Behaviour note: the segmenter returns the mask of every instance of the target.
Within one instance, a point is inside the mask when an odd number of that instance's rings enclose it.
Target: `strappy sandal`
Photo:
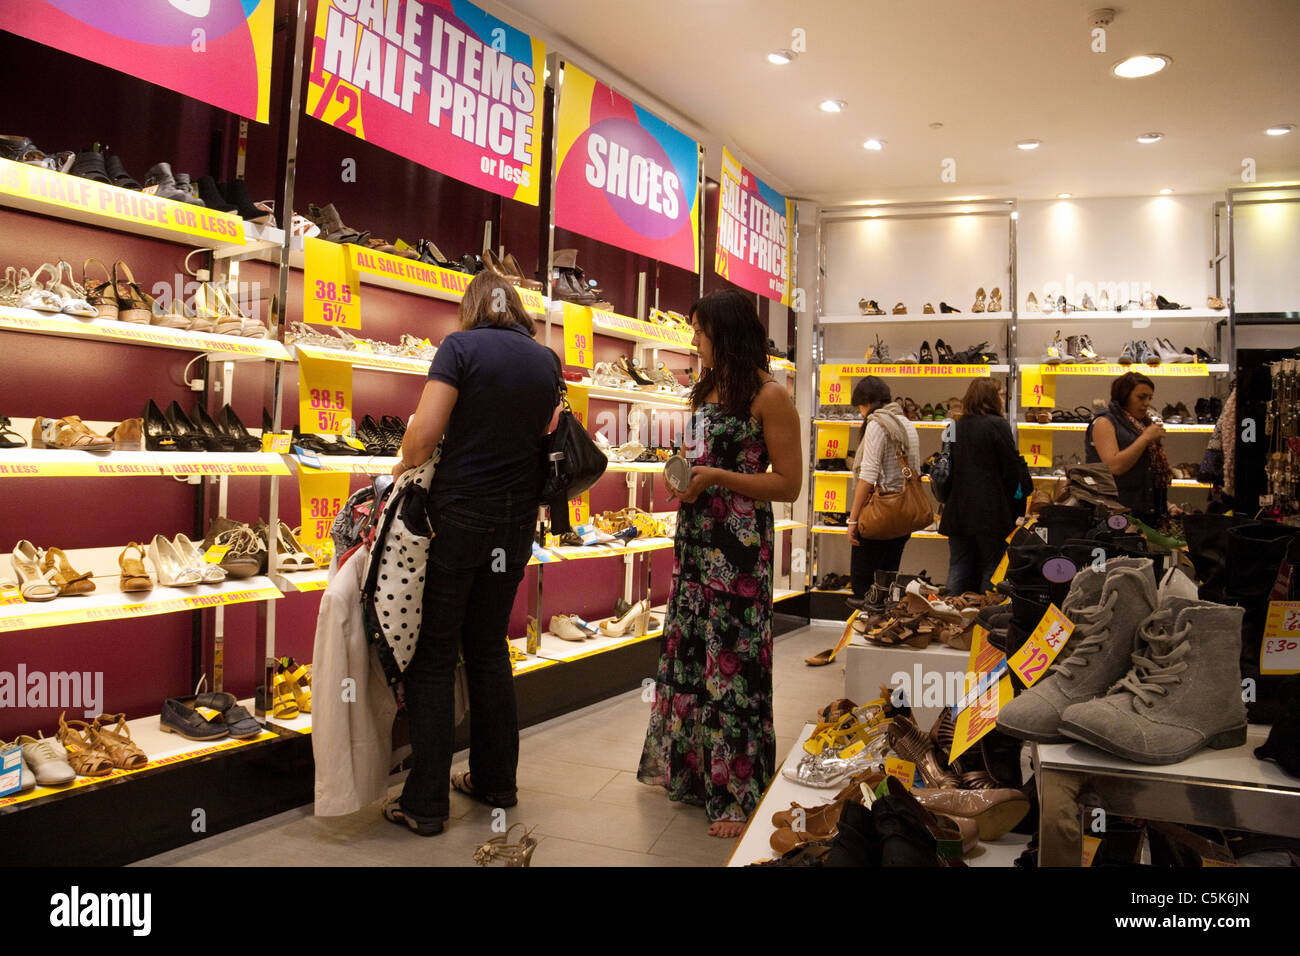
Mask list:
[[[115,768],[127,770],[139,769],[148,763],[148,756],[131,740],[129,727],[124,713],[110,715],[104,714],[95,718],[92,727],[98,743],[109,756]]]
[[[4,449],[26,447],[28,443],[21,435],[11,429],[11,420],[6,416],[0,416],[0,449]]]
[[[12,551],[12,564],[19,581],[20,596],[26,601],[32,602],[53,600],[59,596],[59,588],[50,581],[51,574],[41,571],[41,552],[29,541],[25,539],[17,542]]]
[[[922,416],[921,410],[913,400],[909,398],[904,398],[901,403],[905,416],[912,421],[920,421]]]
[[[129,267],[124,261],[119,260],[114,264],[112,275],[113,287],[118,305],[118,320],[139,324],[151,324],[154,310],[154,298],[143,291],[135,279]],[[119,279],[119,268],[126,279]]]
[[[517,805],[517,799],[515,795],[504,796],[497,794],[482,794],[473,787],[469,771],[452,774],[450,781],[453,789],[475,800],[497,808],[508,808]]]
[[[419,820],[403,812],[400,806],[400,797],[391,796],[385,800],[381,811],[384,818],[390,822],[405,826],[420,836],[431,836],[439,834],[444,830],[444,824],[442,820]]]
[[[146,592],[153,589],[153,582],[147,572],[144,562],[146,551],[144,546],[137,542],[130,542],[119,555],[119,564],[121,571],[119,588],[121,592]],[[138,557],[128,556],[132,550],[137,551]]]
[[[88,318],[99,317],[96,308],[87,300],[85,290],[74,278],[71,264],[64,260],[59,260],[56,267],[55,279],[48,288],[61,299],[61,313]],[[65,269],[67,281],[64,280]]]
[[[25,288],[19,287],[23,294],[18,307],[31,310],[52,313],[61,313],[63,309],[63,300],[52,288],[41,285],[40,277],[48,271],[50,278],[50,287],[58,283],[58,275],[54,265],[44,262],[35,273],[30,275]]]
[[[510,835],[516,827],[522,827],[523,823],[516,823],[504,834],[491,838],[476,849],[473,856],[474,862],[484,867],[497,860],[504,860],[507,867],[529,867],[533,852],[539,842],[531,836],[532,830],[526,830],[516,843],[510,843]]]
[[[1050,423],[1060,424],[1069,422],[1071,419],[1067,412],[1061,409],[1053,409],[1050,413],[1049,419]]]
[[[287,719],[298,716],[300,710],[294,697],[291,685],[283,665],[279,663],[273,682],[272,717],[282,719]]]
[[[1093,413],[1092,409],[1086,406],[1076,406],[1073,410],[1077,421],[1084,423],[1090,422],[1093,417]]]
[[[890,747],[901,757],[914,763],[924,779],[927,788],[958,788],[959,781],[955,774],[941,769],[930,737],[921,732],[914,722],[905,717],[897,716],[891,723],[888,733]]]
[[[95,452],[110,451],[113,446],[113,440],[105,436],[99,435],[88,428],[78,416],[67,416],[61,419],[43,418],[39,417],[34,420],[31,447],[35,449],[40,448],[71,449]]]
[[[83,264],[82,286],[85,291],[85,299],[95,310],[98,317],[113,320],[118,318],[119,308],[110,271],[106,265],[96,257],[86,258]],[[97,264],[104,274],[104,281],[96,283],[92,282],[86,273],[91,263]]]
[[[224,303],[227,316],[231,317],[230,321],[236,318],[242,323],[239,333],[232,331],[227,334],[238,334],[244,337],[265,338],[269,330],[267,324],[255,318],[243,310],[237,301],[225,287],[217,284],[216,289],[219,297]]]
[[[71,596],[92,593],[95,589],[92,572],[78,573],[72,568],[66,555],[60,548],[50,547],[44,553],[41,566],[43,572],[51,582],[58,587],[60,596]]]
[[[95,729],[83,721],[74,720],[68,723],[61,714],[57,738],[68,751],[68,761],[76,773],[83,776],[103,776],[111,773],[114,768],[112,759],[99,742]]]

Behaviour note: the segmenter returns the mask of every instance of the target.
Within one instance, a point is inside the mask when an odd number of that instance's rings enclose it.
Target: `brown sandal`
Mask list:
[[[114,282],[110,271],[106,265],[97,258],[91,257],[84,260],[82,284],[86,293],[85,298],[96,310],[100,318],[117,320],[119,312],[118,302],[114,289]],[[91,263],[97,264],[104,274],[104,281],[95,283],[88,279],[87,270]]]
[[[939,765],[932,740],[909,719],[900,715],[895,717],[889,728],[889,744],[897,755],[914,763],[921,773],[927,787],[954,789],[959,786],[959,780],[952,772],[943,770]]]
[[[42,565],[42,571],[49,575],[49,580],[58,587],[60,596],[81,595],[95,591],[95,584],[90,580],[93,576],[92,572],[78,573],[72,568],[66,555],[60,548],[52,547],[45,550]]]
[[[114,767],[120,769],[133,770],[142,767],[148,763],[148,756],[131,740],[130,733],[124,713],[110,715],[104,714],[95,718],[92,728],[96,735],[98,744],[109,756]]]
[[[83,721],[66,721],[61,713],[57,738],[68,751],[68,761],[76,773],[83,776],[101,776],[109,774],[113,769],[113,761],[98,740],[98,736],[94,728]]]
[[[144,565],[145,547],[137,542],[130,542],[119,555],[119,565],[121,570],[120,581],[120,591],[125,592],[143,592],[152,590],[153,584]],[[134,549],[140,557],[129,557],[128,553]]]
[[[118,320],[145,325],[150,324],[153,317],[154,299],[143,291],[125,262],[119,259],[113,267],[112,280],[118,306]],[[127,277],[123,280],[118,278],[118,269]]]

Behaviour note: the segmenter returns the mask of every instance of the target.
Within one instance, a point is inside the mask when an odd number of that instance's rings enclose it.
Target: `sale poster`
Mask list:
[[[556,150],[555,222],[561,227],[693,272],[699,272],[699,143],[574,66],[565,63],[561,85]]]
[[[723,152],[720,201],[715,253],[715,272],[735,285],[788,306],[792,303],[791,259],[794,217],[794,202],[782,196],[747,169],[724,147]]]
[[[6,0],[0,3],[0,30],[7,31],[112,68],[265,124],[269,116],[274,0],[106,0]]]
[[[318,0],[306,105],[309,115],[396,154],[487,191],[536,206],[539,198],[545,45],[465,0]]]

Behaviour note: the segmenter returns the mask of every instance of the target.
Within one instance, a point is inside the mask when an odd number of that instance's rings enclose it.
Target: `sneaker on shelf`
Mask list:
[[[1051,365],[1074,362],[1074,357],[1068,353],[1065,343],[1061,339],[1059,329],[1055,334],[1053,341],[1046,348],[1044,363]]]
[[[1139,340],[1136,344],[1136,360],[1140,363],[1151,365],[1158,365],[1161,360],[1161,356],[1144,340]]]
[[[1138,360],[1138,353],[1136,345],[1133,341],[1128,341],[1124,345],[1117,359],[1118,364],[1127,366]]]

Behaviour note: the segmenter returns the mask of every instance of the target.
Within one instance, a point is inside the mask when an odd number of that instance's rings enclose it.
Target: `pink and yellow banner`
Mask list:
[[[557,124],[557,167],[555,197],[555,221],[558,226],[693,272],[699,272],[699,147],[697,142],[570,64],[564,64]]]
[[[0,4],[0,28],[154,83],[259,122],[268,122],[274,0],[123,0],[12,0]]]
[[[365,141],[487,191],[534,205],[538,204],[542,146],[541,139],[545,45],[464,0],[318,0],[307,102],[307,113]]]
[[[792,303],[791,261],[795,203],[779,194],[748,170],[724,147],[723,152],[720,201],[715,253],[715,270],[718,275],[745,289],[788,306]]]

